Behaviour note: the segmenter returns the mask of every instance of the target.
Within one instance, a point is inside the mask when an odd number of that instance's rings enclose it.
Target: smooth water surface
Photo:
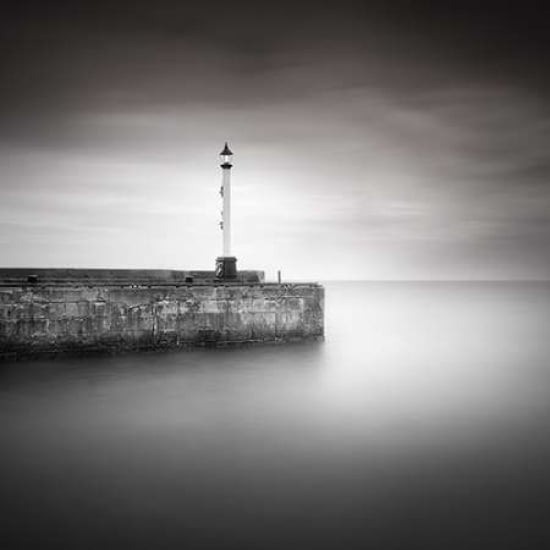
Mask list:
[[[550,283],[327,283],[326,288],[326,342],[272,347],[14,363],[0,365],[0,548],[68,548],[72,549],[137,548],[345,549],[352,548],[540,548],[549,543],[550,461]]]

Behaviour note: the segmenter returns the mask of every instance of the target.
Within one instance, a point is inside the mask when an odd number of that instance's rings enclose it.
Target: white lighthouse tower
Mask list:
[[[216,278],[229,280],[237,278],[236,259],[231,253],[231,178],[232,158],[233,154],[226,142],[224,147],[220,155],[222,174],[222,185],[220,191],[223,199],[222,220],[220,223],[223,235],[223,251],[222,256],[216,259]]]

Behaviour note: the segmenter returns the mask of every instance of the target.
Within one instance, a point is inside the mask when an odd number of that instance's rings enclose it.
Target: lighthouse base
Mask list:
[[[217,279],[226,280],[236,280],[237,276],[236,257],[231,257],[220,257],[216,258],[216,264],[215,275]]]

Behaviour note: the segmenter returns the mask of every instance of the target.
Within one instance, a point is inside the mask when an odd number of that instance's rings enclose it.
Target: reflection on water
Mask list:
[[[0,548],[365,548],[534,548],[544,546],[547,502],[550,494],[550,284],[469,284],[328,283],[326,293],[327,337],[325,343],[224,351],[131,355],[120,357],[0,365],[1,489]]]

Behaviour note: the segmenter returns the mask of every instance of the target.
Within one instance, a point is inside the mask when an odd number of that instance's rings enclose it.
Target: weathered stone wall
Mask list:
[[[88,285],[71,283],[47,284],[43,283],[13,284],[0,281],[0,358],[16,358],[57,353],[103,351],[112,352],[143,349],[182,348],[197,346],[224,346],[265,342],[281,342],[300,339],[319,338],[323,336],[324,307],[324,288],[317,284],[172,284],[130,285],[126,284]]]

